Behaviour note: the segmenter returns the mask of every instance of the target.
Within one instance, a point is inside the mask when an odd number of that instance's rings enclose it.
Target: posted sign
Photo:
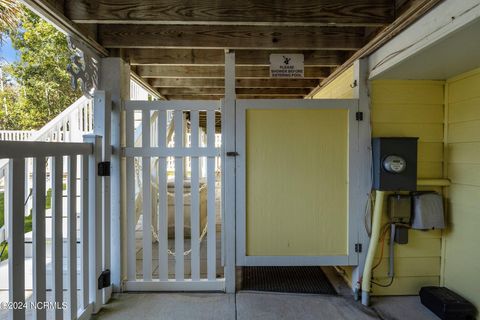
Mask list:
[[[275,78],[304,78],[304,54],[270,54],[270,77]]]

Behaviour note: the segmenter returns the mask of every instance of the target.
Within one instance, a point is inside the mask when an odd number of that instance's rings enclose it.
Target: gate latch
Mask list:
[[[110,164],[112,163],[105,161],[107,162],[99,162],[98,165],[98,176],[104,177],[106,176],[110,176]]]
[[[111,278],[110,271],[109,269],[105,269],[100,275],[98,279],[98,290],[108,287],[111,285]]]
[[[226,155],[230,157],[235,157],[239,155],[239,153],[235,151],[230,151],[232,152],[227,152]]]

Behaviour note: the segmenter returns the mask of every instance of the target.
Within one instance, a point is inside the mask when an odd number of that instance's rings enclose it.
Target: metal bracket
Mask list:
[[[98,165],[98,176],[104,177],[106,176],[110,176],[110,167],[111,163],[108,161],[104,161],[106,162],[99,162]]]
[[[357,253],[361,253],[362,251],[362,244],[360,243],[356,243],[355,246],[355,252]]]
[[[107,269],[101,273],[98,279],[98,290],[108,287],[111,285],[111,274],[109,269]]]
[[[363,112],[356,112],[356,120],[359,121],[363,121]]]

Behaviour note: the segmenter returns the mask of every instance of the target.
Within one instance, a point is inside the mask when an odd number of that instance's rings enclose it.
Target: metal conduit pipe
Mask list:
[[[379,239],[381,226],[381,218],[383,210],[383,205],[386,192],[382,191],[376,191],[376,197],[374,211],[372,219],[372,232],[364,269],[362,281],[362,304],[366,306],[370,305],[371,278],[373,262]],[[450,179],[420,179],[416,181],[418,186],[435,186],[446,187],[450,185]]]

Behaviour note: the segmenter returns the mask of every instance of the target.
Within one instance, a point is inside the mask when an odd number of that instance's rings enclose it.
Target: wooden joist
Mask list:
[[[255,79],[236,79],[236,88],[314,88],[319,84],[319,80],[313,79],[276,79],[259,78]],[[193,78],[156,78],[148,80],[150,85],[155,88],[166,88],[173,87],[177,88],[182,87],[193,88],[197,87],[214,88],[224,88],[224,79]]]
[[[131,25],[127,24],[119,25],[104,25],[98,25],[98,37],[101,44],[107,48],[180,48],[231,49],[282,49],[305,50],[357,50],[363,46],[364,40],[365,28],[353,27],[338,27],[334,26],[322,27],[314,27],[300,26],[296,27],[276,26],[236,26],[220,25],[216,26],[206,25],[195,26],[187,25]]]
[[[165,96],[169,100],[219,100],[224,98],[224,95],[178,95],[174,96]],[[305,97],[302,95],[297,96],[293,95],[284,95],[278,94],[280,95],[237,95],[237,99],[302,99]]]
[[[169,65],[224,65],[225,55],[224,50],[218,49],[124,49],[121,54],[128,61],[133,65],[145,64],[150,65],[162,64]],[[322,50],[282,50],[280,53],[284,54],[299,53],[304,54],[304,64],[307,66],[337,66],[342,64],[346,58],[344,51]],[[270,54],[280,52],[269,50],[236,50],[236,65],[263,65],[267,66],[271,63],[269,62]]]
[[[124,0],[110,0],[106,1],[86,0],[65,0],[65,11],[67,16],[75,22],[88,23],[170,24],[173,22],[177,24],[229,24],[233,25],[252,24],[325,26],[330,24],[349,26],[383,26],[392,22],[394,18],[394,1],[388,0],[315,0],[278,1],[272,0],[261,1],[249,0],[227,0],[223,1],[211,0],[196,0],[190,1],[168,0],[141,0],[133,2]]]
[[[224,78],[224,67],[214,66],[162,66],[158,65],[154,66],[148,66],[141,65],[139,66],[133,67],[138,75],[144,78]],[[270,78],[270,72],[269,67],[259,66],[236,66],[236,78]],[[305,67],[304,72],[305,78],[315,79],[319,79],[327,77],[330,74],[331,68],[317,67]]]
[[[237,94],[252,95],[263,95],[268,96],[283,95],[287,96],[292,95],[298,96],[301,95],[305,95],[310,92],[310,88],[237,88],[236,91]],[[162,96],[193,95],[223,95],[225,90],[222,88],[159,88],[158,91]]]

